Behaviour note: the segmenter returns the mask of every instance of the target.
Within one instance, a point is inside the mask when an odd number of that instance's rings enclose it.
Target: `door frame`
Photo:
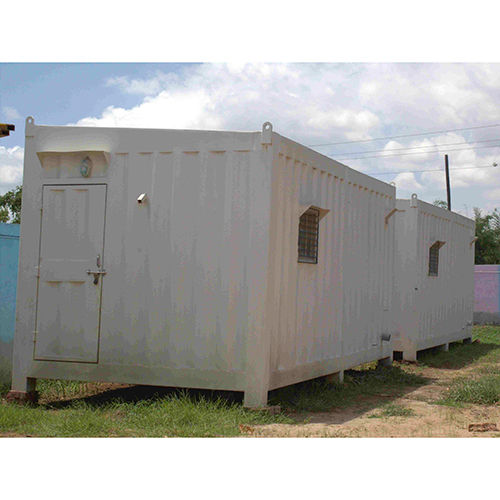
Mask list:
[[[36,266],[35,264],[37,282],[36,287],[33,333],[33,351],[32,360],[37,362],[62,363],[95,364],[99,363],[100,346],[101,326],[102,300],[105,275],[101,275],[100,293],[98,309],[97,338],[97,348],[96,361],[90,361],[55,359],[51,360],[47,359],[36,359],[36,347],[38,332],[37,328],[40,279],[40,262],[42,238],[44,189],[45,187],[58,186],[105,186],[104,201],[104,214],[103,229],[102,252],[102,260],[103,266],[105,261],[105,250],[106,228],[107,212],[108,182],[94,182],[90,181],[86,182],[79,178],[79,182],[75,182],[65,179],[60,182],[55,178],[49,182],[40,184],[41,195],[39,233],[37,256]]]

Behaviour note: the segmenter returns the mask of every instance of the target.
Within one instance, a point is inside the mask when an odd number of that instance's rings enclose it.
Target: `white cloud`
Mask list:
[[[371,137],[372,131],[380,128],[380,119],[371,111],[353,100],[350,105],[343,97],[345,86],[350,79],[353,66],[347,65],[339,70],[336,65],[250,64],[205,64],[187,68],[179,74],[159,73],[148,79],[141,79],[118,76],[108,80],[105,84],[116,86],[126,93],[144,95],[144,101],[130,109],[107,107],[100,116],[83,118],[78,125],[190,128],[218,128],[242,130],[259,130],[265,121],[272,121],[275,129],[296,139],[309,143],[320,138],[340,137],[353,140]]]
[[[10,148],[0,146],[0,194],[4,194],[5,192],[22,183],[24,150],[21,147],[17,146]]]
[[[175,72],[158,72],[148,77],[117,75],[104,83],[125,93],[140,96],[141,103],[129,108],[110,106],[97,115],[80,118],[77,125],[242,130],[259,130],[265,121],[271,121],[276,131],[306,145],[350,141],[500,123],[500,64],[202,64],[185,67]],[[500,183],[500,169],[453,170],[465,167],[490,165],[494,161],[500,162],[500,148],[466,149],[477,146],[472,140],[498,139],[500,127],[463,132],[452,132],[423,137],[403,137],[391,140],[318,147],[318,151],[333,157],[352,167],[367,173],[396,172],[378,177],[387,182],[395,181],[399,190],[416,191],[421,198],[435,199],[444,197],[444,153],[449,152],[452,171],[452,192],[462,204],[485,206],[486,200],[495,201],[484,194]],[[0,159],[0,179],[13,178],[21,169],[6,163],[5,147]],[[382,149],[388,157],[352,159],[361,156],[347,153]],[[406,171],[433,169],[438,172],[410,173]],[[416,148],[410,151],[396,149],[409,147]]]
[[[4,117],[5,115],[6,120],[13,120],[20,119],[22,118],[18,111],[14,108],[9,106],[3,106],[2,109]]]
[[[401,173],[396,176],[393,181],[395,184],[397,190],[402,189],[400,190],[407,191],[412,191],[412,192],[421,190],[423,187],[416,179],[414,174],[408,172],[406,173]]]

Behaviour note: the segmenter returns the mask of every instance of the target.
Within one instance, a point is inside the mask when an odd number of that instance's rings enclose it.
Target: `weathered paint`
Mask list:
[[[396,316],[397,332],[394,347],[395,351],[402,351],[405,359],[414,359],[416,351],[471,337],[474,294],[474,241],[475,225],[474,221],[455,213],[421,201],[414,194],[411,200],[397,200],[396,232],[395,286]],[[429,276],[429,247],[437,241],[445,242],[439,251],[439,267],[438,276]]]
[[[15,317],[16,297],[19,245],[19,224],[10,224],[0,223],[0,382],[7,383],[11,378],[12,350],[15,326]]]
[[[380,340],[383,333],[391,333],[390,321],[394,218],[385,225],[385,218],[395,205],[394,188],[351,169],[272,132],[268,125],[260,132],[234,132],[38,126],[27,119],[18,307],[13,384],[14,391],[26,391],[32,378],[65,378],[244,391],[247,406],[265,404],[270,389],[345,369],[363,362],[392,356],[391,344]],[[44,249],[46,201],[45,192],[51,189],[92,189],[99,185],[106,187],[105,222],[102,267],[106,272],[98,281],[102,291],[96,358],[58,357],[68,346],[38,347],[52,322],[54,310],[63,332],[53,333],[52,341],[64,342],[65,335],[73,336],[71,350],[80,342],[83,356],[90,350],[77,320],[88,305],[88,295],[80,294],[80,300],[67,301],[64,312],[56,307],[44,315],[41,308],[46,280],[53,296],[57,287],[92,287],[93,276],[84,272],[96,255],[77,255],[72,242],[59,256],[56,244],[53,253],[61,262],[72,263],[71,273],[47,279]],[[301,208],[310,203],[327,211],[321,222],[319,265],[297,264],[297,231]],[[69,227],[88,220],[66,202],[67,215],[60,214],[61,225]],[[54,228],[53,239],[61,242],[69,229]],[[87,157],[92,165],[84,177],[80,168]],[[71,237],[85,239],[84,232],[74,229]],[[137,201],[141,194],[146,195],[142,204]]]
[[[475,294],[474,317],[474,323],[479,324],[500,324],[500,265],[476,265],[474,269]]]

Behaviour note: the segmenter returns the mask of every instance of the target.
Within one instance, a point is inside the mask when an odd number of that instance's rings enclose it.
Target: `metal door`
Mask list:
[[[102,283],[105,272],[103,268],[104,233],[106,196],[106,185],[45,185],[43,189],[41,236],[39,260],[39,272],[34,357],[38,360],[53,360],[87,362],[97,362],[100,321],[100,311]]]

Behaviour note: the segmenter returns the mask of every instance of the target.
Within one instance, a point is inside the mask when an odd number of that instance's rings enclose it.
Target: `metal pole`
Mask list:
[[[447,196],[447,200],[448,210],[452,211],[451,210],[451,199],[450,186],[449,167],[448,160],[448,156],[449,155],[445,154],[445,164],[446,182]]]

